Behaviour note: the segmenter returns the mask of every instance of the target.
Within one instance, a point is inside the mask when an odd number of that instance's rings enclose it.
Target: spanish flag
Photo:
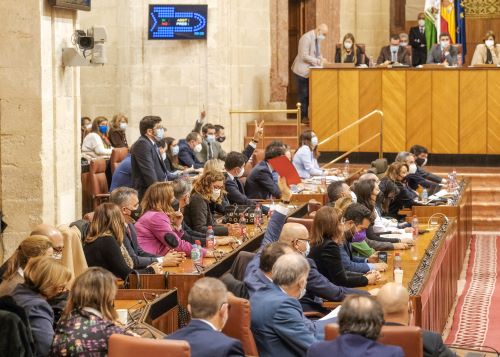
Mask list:
[[[457,31],[456,22],[456,14],[455,5],[453,0],[441,0],[440,17],[440,33],[449,33],[450,35],[451,43],[456,43],[456,35]]]

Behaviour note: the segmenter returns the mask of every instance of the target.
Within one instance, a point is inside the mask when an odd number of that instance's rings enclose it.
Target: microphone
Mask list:
[[[445,219],[446,224],[449,224],[449,219],[445,214],[441,213],[438,212],[430,216],[428,222],[427,221],[427,226],[430,227],[432,218],[437,217],[441,217]]]

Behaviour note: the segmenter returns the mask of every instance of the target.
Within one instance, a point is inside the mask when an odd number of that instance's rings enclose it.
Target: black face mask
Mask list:
[[[142,211],[141,206],[137,206],[139,207],[135,210],[130,210],[130,217],[136,221],[140,218]]]
[[[216,139],[219,143],[223,143],[224,142],[226,138],[225,136],[220,136],[222,137],[217,137]]]
[[[425,159],[421,158],[420,158],[416,158],[415,162],[417,166],[422,167],[423,163],[424,165]]]

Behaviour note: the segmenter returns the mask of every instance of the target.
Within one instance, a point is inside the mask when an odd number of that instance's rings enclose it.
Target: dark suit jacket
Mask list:
[[[164,163],[159,154],[157,146],[151,142],[151,140],[145,136],[141,136],[132,146],[130,150],[131,154],[132,180],[133,186],[138,192],[141,199],[148,187],[157,182],[165,181],[166,177],[166,169]]]
[[[253,205],[256,203],[250,199],[246,196],[244,187],[239,178],[235,177],[232,180],[226,173],[225,188],[227,194],[227,198],[230,204],[247,205]]]
[[[335,57],[335,63],[354,63],[358,66],[362,64],[368,64],[369,60],[365,58],[365,60],[363,63],[363,53],[364,55],[362,48],[357,45],[356,44],[357,50],[357,52],[355,62],[354,61],[354,53],[349,54],[351,55],[346,56],[346,61],[342,62],[341,55],[341,50],[340,48],[336,48]]]
[[[213,206],[198,193],[193,193],[188,204],[184,209],[184,220],[189,227],[195,231],[205,234],[207,230],[208,226],[212,226],[214,231],[215,235],[224,236],[228,236],[228,229],[226,226],[216,225],[214,217],[214,213],[212,210]]]
[[[391,51],[390,50],[390,46],[386,46],[381,48],[380,54],[377,60],[377,64],[381,64],[385,62],[386,61],[392,61]],[[409,55],[406,49],[400,46],[398,50],[398,62],[405,65],[411,65]]]
[[[178,153],[179,164],[189,167],[194,167],[195,169],[203,167],[203,163],[198,160],[194,152],[188,145],[185,139],[181,140],[180,140],[178,145],[179,147],[179,155]]]
[[[123,243],[133,261],[134,265],[134,269],[142,269],[157,261],[156,256],[152,254],[146,252],[142,249],[138,243],[137,238],[137,234],[134,225],[130,223],[128,224],[128,228],[125,232],[125,238]]]
[[[423,188],[430,189],[434,191],[436,188],[436,183],[430,181],[426,179],[419,173],[417,168],[417,172],[414,174],[409,174],[408,173],[407,178],[408,185],[411,189],[416,190],[420,184]]]
[[[280,190],[276,183],[274,183],[272,174],[268,166],[267,162],[264,160],[258,164],[254,167],[247,178],[245,185],[245,190],[247,193],[247,197],[253,199],[267,199],[273,196],[276,198],[280,198],[281,194]]]
[[[431,331],[425,330],[421,330],[422,335],[423,339],[423,343],[424,357],[454,357],[457,355],[452,351],[443,343],[442,336],[439,334]],[[392,326],[405,326],[398,323],[386,322],[385,325]]]
[[[403,357],[404,353],[401,347],[395,346],[384,345],[372,340],[366,338],[360,335],[350,334],[339,335],[335,340],[314,343],[307,351],[307,356],[314,357],[346,356],[353,357],[377,357],[381,356],[388,357]]]
[[[427,62],[429,64],[439,64],[444,62],[443,59],[442,55],[443,55],[442,51],[441,46],[440,44],[437,44],[432,47],[430,52],[428,53]],[[451,45],[449,51],[448,55],[444,57],[448,63],[448,65],[456,65],[458,60],[458,50],[455,46]]]
[[[415,66],[426,64],[427,58],[427,51],[425,31],[423,34],[420,32],[420,28],[417,26],[411,28],[409,34],[409,43],[412,47],[412,65]]]
[[[389,207],[389,215],[393,217],[398,217],[398,211],[404,208],[410,208],[414,205],[420,205],[413,200],[418,196],[414,191],[409,188],[407,184],[404,184],[396,180],[396,184],[400,191],[393,201]]]
[[[185,340],[190,344],[191,350],[191,356],[195,357],[199,356],[222,357],[229,357],[244,356],[244,353],[242,345],[240,341],[229,337],[218,331],[216,331],[206,323],[202,321],[193,319],[187,326],[179,330],[166,337],[166,339],[175,340]]]
[[[417,166],[417,173],[427,180],[437,183],[441,183],[442,182],[442,178],[434,174],[428,172],[421,167],[419,166]]]

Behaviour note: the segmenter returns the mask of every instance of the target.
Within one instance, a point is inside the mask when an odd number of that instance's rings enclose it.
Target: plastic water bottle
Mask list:
[[[343,174],[345,178],[349,177],[350,163],[348,158],[346,158],[344,166]]]
[[[369,67],[371,68],[375,67],[375,61],[373,56],[370,56],[369,59]]]
[[[246,237],[247,235],[246,220],[243,213],[240,213],[239,224],[240,236],[242,237]]]
[[[428,200],[428,192],[426,188],[424,188],[422,192],[422,197],[421,195],[422,201],[422,202],[426,203]]]
[[[215,238],[213,228],[212,226],[208,226],[208,228],[206,234],[206,248],[210,250],[213,250],[215,247]]]
[[[456,190],[458,186],[457,181],[457,174],[456,169],[453,169],[452,174],[452,179],[453,183],[452,184],[453,190]]]
[[[399,252],[396,252],[394,256],[393,262],[393,266],[394,270],[403,268],[402,267],[402,260]]]
[[[262,224],[262,212],[260,203],[257,203],[256,207],[254,211],[254,223],[255,227],[260,227]]]
[[[418,237],[419,231],[419,223],[418,219],[416,215],[414,215],[412,221],[413,235],[414,239]]]
[[[194,265],[201,265],[201,250],[197,244],[193,244],[192,246],[191,255],[191,259]]]

